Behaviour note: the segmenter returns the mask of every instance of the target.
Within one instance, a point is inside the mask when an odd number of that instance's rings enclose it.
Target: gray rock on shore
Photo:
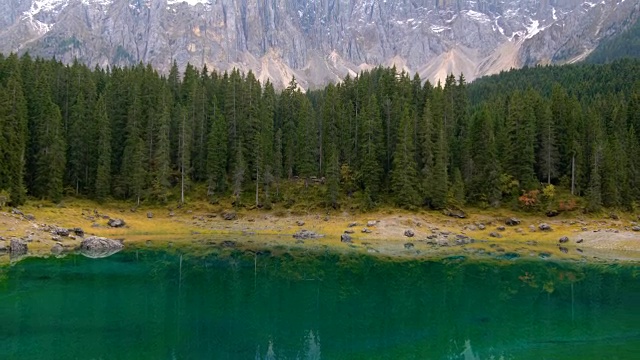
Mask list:
[[[26,254],[28,250],[27,243],[21,240],[15,238],[10,240],[10,247],[9,249],[11,254],[14,255],[22,255]]]
[[[303,240],[306,239],[314,239],[324,237],[324,235],[318,234],[312,231],[307,230],[303,229],[298,231],[294,234],[293,235],[294,238]]]
[[[124,245],[119,241],[102,237],[90,236],[83,240],[80,245],[79,249],[82,254],[87,257],[94,258],[103,258],[109,256],[118,252],[124,248]]]
[[[120,219],[109,219],[108,223],[108,226],[116,228],[124,227],[126,224],[124,220]]]

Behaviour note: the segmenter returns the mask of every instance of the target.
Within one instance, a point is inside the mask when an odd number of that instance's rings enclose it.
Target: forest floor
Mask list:
[[[125,202],[102,205],[88,201],[74,200],[64,205],[44,205],[32,202],[20,208],[23,215],[12,213],[10,208],[0,209],[0,248],[9,246],[10,238],[26,239],[31,254],[46,255],[57,242],[70,252],[81,243],[81,237],[56,237],[49,232],[52,226],[67,228],[82,228],[86,234],[122,239],[127,248],[154,247],[190,247],[196,249],[211,247],[228,247],[244,249],[259,249],[263,248],[353,251],[397,258],[417,258],[473,254],[518,257],[566,258],[577,260],[611,260],[640,261],[640,232],[633,232],[637,219],[631,214],[622,214],[618,219],[593,218],[578,214],[564,213],[550,219],[544,216],[510,212],[506,209],[468,211],[468,216],[463,219],[449,217],[435,211],[410,212],[398,209],[385,209],[364,214],[339,211],[300,212],[283,209],[269,210],[235,210],[218,205],[199,203],[173,209],[165,207],[142,207],[132,210]],[[316,239],[297,239],[292,236],[303,228],[324,236]],[[123,219],[126,225],[120,228],[111,228],[107,223],[109,219]],[[504,221],[512,217],[519,218],[520,225],[507,226]],[[341,235],[350,231],[351,242],[341,242]],[[547,232],[539,229],[543,222],[551,227]],[[412,237],[405,236],[406,229],[415,233]],[[561,243],[560,239],[565,236],[569,239]]]

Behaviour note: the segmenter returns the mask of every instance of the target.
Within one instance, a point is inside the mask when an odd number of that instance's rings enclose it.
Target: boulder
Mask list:
[[[168,215],[170,217],[174,217],[175,215],[176,214],[172,211],[170,211]]]
[[[10,247],[9,249],[12,255],[21,255],[26,254],[28,250],[27,243],[21,240],[17,239],[13,238],[15,239],[11,239],[10,243]]]
[[[415,235],[414,231],[410,229],[408,229],[404,231],[404,236],[409,237],[414,237]]]
[[[51,253],[57,255],[63,252],[64,250],[63,246],[59,243],[57,243],[50,249]]]
[[[224,247],[231,248],[235,248],[237,245],[236,241],[228,240],[226,240],[221,243],[221,245]]]
[[[368,234],[373,232],[371,230],[367,228],[364,228],[360,231],[363,233],[365,233]]]
[[[376,220],[370,220],[372,221],[368,221],[366,225],[368,227],[372,227],[376,225],[378,221]]]
[[[507,229],[503,226],[498,226],[497,229],[499,231],[504,231]]]
[[[76,227],[77,228],[73,228],[72,230],[76,236],[83,237],[84,237],[84,230],[82,228]]]
[[[314,239],[324,237],[324,235],[318,234],[312,231],[307,230],[303,229],[298,231],[294,234],[293,235],[294,238],[299,239]]]
[[[636,225],[637,226],[633,226],[632,229],[633,231],[638,232],[640,231],[640,226]]]
[[[108,226],[116,228],[124,227],[126,224],[124,220],[120,219],[109,219],[107,223],[108,225]]]
[[[305,222],[301,220],[297,220],[299,221],[296,221],[296,225],[298,226],[302,226],[305,225]]]
[[[490,235],[488,236],[496,238],[501,238],[502,236],[502,235],[496,232],[492,232],[488,234]]]
[[[345,229],[344,234],[354,234],[355,232],[354,230],[348,229],[350,230],[346,230]]]
[[[483,224],[481,223],[477,225],[479,230],[485,230],[486,228],[487,227]]]
[[[559,214],[558,210],[549,210],[546,212],[546,216],[549,217],[554,217],[559,215]]]
[[[582,243],[583,243],[584,239],[579,239],[575,242],[579,244]]]
[[[570,239],[566,236],[564,236],[560,238],[559,241],[561,243],[567,243],[569,240]]]
[[[443,214],[447,216],[456,218],[463,219],[467,217],[466,213],[464,211],[457,209],[445,209],[444,211],[443,209]]]
[[[234,220],[237,218],[237,214],[234,212],[226,212],[222,214],[223,219],[229,221]]]
[[[348,243],[352,243],[352,237],[348,234],[342,234],[341,237],[341,242]]]
[[[81,254],[87,257],[92,258],[102,258],[107,257],[118,252],[124,248],[124,245],[119,241],[107,238],[94,236],[91,236],[84,239],[81,243],[79,249]]]
[[[544,231],[550,231],[552,230],[551,226],[545,223],[543,223],[538,226],[539,230]]]
[[[508,226],[516,226],[520,224],[521,222],[522,221],[514,217],[513,217],[506,219],[505,224]]]
[[[564,254],[568,253],[568,248],[560,246],[559,245],[559,249],[562,253],[566,253]]]
[[[22,216],[24,215],[23,212],[16,208],[12,208],[11,213],[15,215],[19,215]]]
[[[353,227],[357,226],[357,223],[356,222],[352,222],[348,224],[348,227]]]
[[[147,217],[148,219],[152,219],[153,217],[153,213],[149,211],[148,213],[147,211]]]
[[[24,219],[29,221],[33,221],[35,220],[35,216],[32,214],[25,214],[24,217]]]
[[[414,244],[410,242],[408,242],[404,244],[404,248],[409,250],[410,249],[414,248]]]
[[[68,229],[64,228],[56,228],[54,231],[55,234],[62,237],[68,237],[70,233]]]

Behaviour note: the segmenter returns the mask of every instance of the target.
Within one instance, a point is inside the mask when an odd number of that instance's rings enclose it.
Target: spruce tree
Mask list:
[[[361,159],[360,176],[365,191],[371,203],[375,202],[379,196],[381,189],[382,174],[383,170],[382,157],[382,123],[378,107],[376,96],[372,93],[363,109],[362,116],[363,122],[361,131],[362,135],[360,154]]]
[[[97,163],[95,179],[95,195],[98,200],[105,200],[111,193],[111,125],[108,118],[107,109],[104,93],[99,98],[96,104],[93,115],[93,120],[95,124],[97,132],[97,141],[96,145]]]
[[[0,112],[0,158],[4,160],[0,166],[0,190],[5,190],[9,192],[11,199],[11,205],[22,205],[26,199],[26,187],[24,183],[27,139],[27,110],[26,101],[22,91],[19,66],[15,55],[11,55],[6,61],[5,65],[9,67],[11,71],[6,87],[0,90]]]
[[[211,117],[212,121],[208,138],[207,172],[208,184],[208,193],[210,197],[214,197],[223,193],[226,189],[227,148],[228,141],[227,134],[228,125],[220,111],[215,106]]]
[[[391,182],[391,186],[397,204],[402,207],[412,207],[419,204],[419,196],[416,188],[417,180],[417,173],[415,159],[415,149],[413,141],[413,129],[408,107],[405,107],[398,132],[398,136],[393,161],[393,168]]]

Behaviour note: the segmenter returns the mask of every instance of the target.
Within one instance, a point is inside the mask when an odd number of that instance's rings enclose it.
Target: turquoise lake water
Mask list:
[[[522,259],[498,261],[451,258],[439,261],[380,260],[370,256],[323,253],[243,253],[239,251],[203,256],[154,251],[122,252],[105,259],[90,259],[76,254],[60,258],[30,258],[0,269],[0,359],[498,359],[640,359],[640,265],[614,265]]]

